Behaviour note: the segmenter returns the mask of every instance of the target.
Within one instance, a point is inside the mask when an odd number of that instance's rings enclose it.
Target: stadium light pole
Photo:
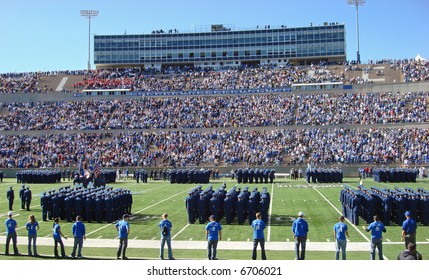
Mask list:
[[[98,16],[99,12],[98,10],[81,10],[80,13],[81,16],[88,19],[88,24],[89,22],[88,28],[89,26],[88,33],[88,70],[91,70],[90,53],[90,37],[91,31],[90,33],[91,27],[91,18],[94,18]]]
[[[359,63],[361,62],[360,57],[359,38],[359,21],[358,10],[359,6],[363,6],[365,4],[366,0],[347,0],[347,3],[352,6],[355,6],[356,8],[356,24],[357,42],[357,62]]]

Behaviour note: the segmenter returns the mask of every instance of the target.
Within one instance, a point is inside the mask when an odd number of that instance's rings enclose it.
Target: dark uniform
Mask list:
[[[19,196],[21,200],[21,209],[24,210],[25,208],[25,196],[24,194],[26,190],[24,185],[23,185],[19,192]]]
[[[13,187],[11,186],[9,190],[7,192],[7,197],[9,204],[9,210],[11,211],[13,210],[14,194]]]
[[[30,207],[32,198],[32,193],[29,187],[27,187],[27,188],[24,192],[24,196],[26,208],[27,211],[30,211]]]
[[[43,221],[47,221],[47,211],[48,211],[46,203],[46,192],[44,192],[41,197],[40,202],[42,210],[42,219]]]

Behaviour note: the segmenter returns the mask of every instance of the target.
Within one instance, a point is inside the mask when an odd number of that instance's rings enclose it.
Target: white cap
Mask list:
[[[304,215],[304,213],[303,212],[299,212],[298,215],[298,217],[303,217]]]
[[[9,211],[7,215],[9,216],[12,216],[13,213],[10,211],[10,213]]]

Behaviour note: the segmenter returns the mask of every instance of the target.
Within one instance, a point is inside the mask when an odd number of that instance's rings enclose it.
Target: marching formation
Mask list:
[[[122,189],[113,189],[113,187],[101,186],[97,187],[93,186],[88,188],[80,187],[73,187],[67,186],[61,187],[57,190],[51,190],[47,193],[43,193],[40,201],[42,208],[42,218],[44,222],[50,219],[59,217],[63,220],[72,221],[73,217],[80,216],[87,222],[95,221],[99,223],[106,221],[110,223],[121,218],[123,214],[130,214],[133,202],[130,190]]]
[[[401,226],[405,219],[404,212],[410,212],[412,217],[425,226],[429,225],[429,192],[424,189],[420,188],[416,191],[410,188],[380,189],[373,187],[369,189],[359,185],[357,189],[352,188],[345,185],[340,194],[340,200],[342,204],[342,213],[354,224],[359,226],[359,216],[369,224],[372,222],[375,215],[379,216],[384,225],[388,226],[392,223]]]
[[[308,168],[306,171],[306,182],[309,183],[342,183],[343,179],[343,173],[341,169],[339,168]]]
[[[383,169],[374,169],[372,170],[372,174],[374,178],[374,181],[379,182],[414,182],[415,184],[419,172],[417,169],[405,168],[387,168]]]
[[[273,169],[261,169],[255,168],[256,169],[249,168],[240,169],[242,168],[235,170],[235,175],[237,179],[237,183],[242,183],[246,184],[249,183],[263,183],[268,184],[268,180],[269,178],[269,183],[272,184],[274,180],[275,176],[275,170]]]
[[[234,186],[227,192],[225,182],[221,187],[215,190],[210,186],[203,191],[201,186],[196,187],[191,191],[185,201],[186,208],[188,215],[188,223],[193,224],[198,220],[200,224],[207,222],[209,217],[213,215],[215,221],[221,221],[224,217],[227,224],[231,224],[236,220],[239,225],[243,225],[247,218],[250,225],[255,217],[255,213],[261,213],[261,219],[268,224],[268,213],[270,202],[270,195],[265,186],[260,193],[256,187],[250,192],[249,187],[239,188]]]

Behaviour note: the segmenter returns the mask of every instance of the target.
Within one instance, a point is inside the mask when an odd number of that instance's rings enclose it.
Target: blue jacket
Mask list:
[[[295,237],[306,237],[308,232],[309,231],[307,222],[302,218],[299,218],[295,220],[292,225],[292,231]]]
[[[83,238],[85,236],[86,232],[85,226],[82,221],[78,221],[73,224],[72,229],[73,236],[77,238]]]

